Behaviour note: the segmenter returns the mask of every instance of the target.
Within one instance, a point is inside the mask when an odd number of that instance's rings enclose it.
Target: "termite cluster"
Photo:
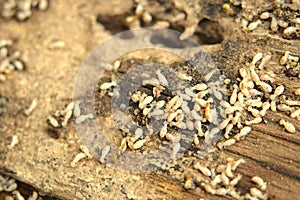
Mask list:
[[[195,189],[196,185],[200,187],[207,192],[214,195],[223,196],[230,196],[234,199],[259,199],[264,200],[268,199],[268,194],[265,192],[267,188],[267,183],[261,178],[257,176],[252,177],[253,184],[254,182],[256,187],[251,187],[247,193],[244,193],[237,188],[237,184],[238,185],[243,176],[239,173],[236,172],[239,165],[245,163],[245,160],[241,159],[235,160],[231,158],[227,158],[227,163],[217,165],[217,166],[213,167],[197,162],[194,165],[194,169],[198,170],[202,174],[200,179],[198,175],[190,176],[186,176],[184,187],[187,189]]]
[[[2,4],[2,12],[1,10],[2,17],[9,19],[10,18],[15,17],[20,21],[30,18],[34,9],[39,9],[37,10],[43,11],[47,10],[47,9],[49,5],[49,0],[4,0]]]
[[[70,165],[72,166],[70,167],[75,167],[77,163],[81,160],[85,158],[92,159],[93,157],[90,153],[88,147],[84,145],[81,145],[80,148],[81,152],[77,154],[73,160],[72,160]]]
[[[218,87],[220,80],[215,81],[213,77],[217,74],[217,69],[209,69],[202,77],[203,81],[191,83],[194,77],[184,72],[178,72],[172,73],[162,68],[157,68],[149,78],[142,78],[141,83],[141,87],[127,93],[125,91],[123,96],[129,95],[129,101],[128,105],[120,103],[120,108],[128,108],[131,114],[133,121],[141,127],[130,125],[130,127],[121,127],[124,137],[121,141],[120,147],[120,151],[123,152],[128,148],[132,150],[138,150],[144,146],[156,136],[163,142],[168,142],[172,144],[172,153],[171,157],[176,158],[177,153],[181,147],[180,142],[183,136],[181,132],[187,132],[189,136],[196,146],[200,147],[203,140],[208,142],[218,135],[219,116],[216,101],[222,100],[224,93],[223,87]],[[101,94],[105,94],[109,95],[115,93],[114,89],[118,90],[122,92],[128,87],[120,86],[120,89],[116,89],[118,85],[123,85],[122,81],[118,82],[114,80],[100,84]],[[128,76],[136,81],[133,76]],[[214,126],[209,127],[210,123]],[[178,81],[173,80],[178,79]]]
[[[145,9],[145,5],[142,4],[145,2],[139,2],[141,3],[137,3],[135,7],[134,14],[130,16],[126,17],[125,21],[129,27],[130,29],[139,28],[141,27],[141,23],[151,23],[153,18],[151,14]],[[167,24],[166,26],[168,27],[169,25]]]
[[[168,28],[172,26],[172,25],[176,27],[180,25],[181,26],[185,27],[184,31],[181,35],[179,39],[184,40],[194,35],[197,30],[198,23],[192,22],[192,23],[186,20],[189,13],[185,12],[186,10],[185,5],[181,5],[183,2],[179,2],[174,5],[167,1],[156,4],[158,2],[153,2],[151,3],[147,1],[142,1],[136,0],[134,6],[134,12],[130,15],[125,18],[125,22],[129,29],[132,29],[144,27],[148,27],[150,26],[156,28]],[[161,7],[161,11],[156,9],[157,6]],[[176,9],[176,7],[180,7],[182,9]]]
[[[13,71],[20,71],[24,70],[25,66],[23,61],[21,59],[21,53],[18,51],[14,51],[12,50],[13,40],[7,39],[0,39],[0,82],[4,82],[9,75],[13,73]]]
[[[274,7],[277,7],[272,11],[261,11],[257,12],[257,8],[251,5],[250,4],[248,8],[246,3],[239,1],[232,0],[230,4],[223,4],[223,8],[225,12],[229,15],[237,14],[236,22],[240,23],[244,31],[252,31],[259,27],[259,26],[264,27],[266,24],[270,30],[274,33],[280,32],[284,38],[300,38],[300,19],[298,14],[300,5],[298,1],[292,1],[292,3],[288,3],[283,1],[274,1]],[[242,6],[243,8],[239,14],[234,12],[236,6]]]
[[[69,103],[64,109],[60,110],[56,110],[54,114],[53,115],[49,115],[47,118],[48,123],[54,128],[65,127],[67,126],[71,118],[74,117],[75,119],[75,123],[78,124],[82,123],[87,120],[89,119],[93,119],[94,118],[94,114],[93,113],[83,114],[82,115],[80,107],[80,103],[79,101],[76,101]]]
[[[7,176],[4,176],[0,174],[0,192],[6,192],[2,194],[7,195],[5,196],[5,200],[15,200],[13,199],[20,200],[25,200],[25,196],[24,198],[18,189],[18,185],[15,179],[11,178]],[[39,198],[39,194],[35,191],[33,191],[33,193],[26,199],[31,200],[36,200]]]
[[[240,76],[232,87],[232,91],[229,95],[229,101],[223,101],[219,104],[225,108],[224,116],[225,120],[219,124],[219,129],[225,131],[224,136],[226,140],[217,144],[220,149],[234,144],[238,141],[244,139],[251,130],[251,125],[263,122],[263,118],[268,110],[274,111],[284,111],[289,112],[292,118],[299,118],[299,101],[290,100],[284,95],[285,87],[282,85],[275,85],[274,78],[263,71],[265,65],[272,56],[268,54],[264,56],[261,52],[253,56],[251,63],[246,63],[239,71]],[[293,133],[297,130],[292,123],[285,121],[281,121],[280,124],[283,125],[288,132]],[[233,127],[237,127],[238,133],[233,134]],[[281,63],[285,60],[285,58],[281,58]]]

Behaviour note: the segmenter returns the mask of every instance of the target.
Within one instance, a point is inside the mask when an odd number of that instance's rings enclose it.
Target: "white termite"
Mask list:
[[[224,147],[228,147],[236,143],[236,140],[232,138],[227,140],[226,140],[223,142],[219,142],[217,145],[219,149],[223,149]]]
[[[206,81],[206,82],[210,80],[211,79],[213,75],[217,73],[217,71],[218,70],[214,69],[212,70],[203,77],[204,81]]]
[[[230,101],[229,101],[231,105],[234,105],[235,101],[236,103],[238,92],[238,86],[237,85],[233,85],[235,86],[230,98]]]
[[[134,142],[143,136],[143,129],[141,128],[137,128],[135,131],[133,140]]]
[[[37,192],[36,191],[32,191],[34,192],[28,197],[28,200],[38,200],[39,196]]]
[[[80,153],[78,154],[77,154],[71,163],[71,167],[75,167],[76,165],[79,161],[87,156],[85,153]]]
[[[260,81],[256,84],[261,87],[263,91],[267,93],[271,93],[272,92],[272,88],[268,83],[261,81]]]
[[[178,97],[178,99],[175,103],[172,108],[172,110],[176,110],[181,106],[183,101],[182,97]]]
[[[254,107],[248,106],[248,111],[251,112],[252,116],[256,117],[260,117],[261,115],[260,116],[260,111],[256,109],[252,108]]]
[[[221,101],[220,104],[222,107],[227,108],[232,106],[226,101]]]
[[[283,93],[285,89],[284,86],[280,85],[282,86],[279,86],[275,89],[274,94],[275,95],[271,95],[270,98],[271,100],[275,100],[275,98],[279,96]]]
[[[81,151],[86,154],[86,155],[90,160],[92,157],[92,156],[89,151],[88,147],[84,145],[81,145],[80,148]]]
[[[246,30],[249,23],[249,21],[244,18],[242,18],[241,21],[241,26],[243,30]]]
[[[261,74],[260,77],[261,80],[264,81],[271,81],[269,82],[274,83],[275,81],[276,80],[269,75],[267,74]]]
[[[144,7],[140,4],[138,4],[135,9],[135,14],[137,15],[141,15],[144,11]]]
[[[251,31],[257,28],[259,25],[260,24],[263,22],[259,19],[260,20],[254,21],[256,22],[252,22],[248,25],[247,29],[250,31]]]
[[[153,99],[153,96],[147,96],[144,100],[140,102],[138,107],[140,108],[138,109],[143,109],[149,104],[153,101],[154,97]]]
[[[176,116],[180,113],[182,113],[182,111],[183,110],[179,109],[174,112],[170,113],[167,117],[167,122],[170,122],[174,120]]]
[[[257,52],[259,53],[256,53],[252,59],[252,60],[251,64],[254,65],[260,60],[261,60],[263,56],[262,52]]]
[[[210,103],[207,103],[205,107],[205,118],[210,122],[212,122],[212,112],[210,107]]]
[[[243,108],[238,106],[233,106],[226,108],[225,111],[226,114],[230,114],[235,112],[238,111],[242,112]]]
[[[175,143],[174,142],[172,149],[172,156],[171,154],[172,159],[176,159],[176,154],[179,152],[180,148],[181,147],[179,142]]]
[[[232,161],[231,163],[231,167],[232,171],[235,171],[239,165],[245,163],[246,161],[245,160],[241,158],[242,159],[235,160],[237,161]]]
[[[11,63],[15,66],[16,69],[20,71],[24,69],[24,64],[19,60],[15,60]]]
[[[25,200],[25,199],[18,190],[14,190],[13,192],[12,190],[12,194],[14,194],[16,198],[16,200]]]
[[[251,88],[250,90],[249,88],[249,92],[251,96],[256,96],[263,95],[263,92],[259,91],[256,89]]]
[[[262,122],[262,118],[261,117],[257,117],[252,120],[249,120],[245,121],[245,124],[249,126],[249,125],[261,123]]]
[[[75,123],[78,124],[79,124],[87,120],[88,119],[93,119],[94,118],[94,114],[92,113],[91,113],[84,115],[80,115],[80,116],[76,118]]]
[[[165,101],[163,100],[161,100],[157,102],[156,105],[157,110],[158,109],[162,108],[165,104]]]
[[[179,102],[179,97],[178,96],[174,96],[171,100],[167,102],[166,107],[166,109],[172,109],[174,105],[175,105],[178,100]]]
[[[110,151],[110,147],[111,146],[107,145],[102,149],[101,155],[99,160],[101,163],[105,163],[105,158],[109,152]]]
[[[229,185],[230,180],[225,173],[225,172],[224,170],[221,174],[221,178],[222,182],[225,186]]]
[[[192,130],[190,131],[194,130],[194,122],[191,120],[187,119],[186,121],[186,125],[187,129]]]
[[[232,119],[233,117],[232,116],[222,121],[218,127],[221,131],[222,130],[226,128],[229,123]]]
[[[288,26],[290,24],[285,21],[280,19],[278,21],[278,25],[283,28],[287,28]]]
[[[203,91],[207,89],[207,85],[205,83],[202,83],[198,84],[192,87],[193,90]]]
[[[75,117],[79,117],[81,113],[80,108],[79,104],[80,106],[80,102],[75,102],[74,107],[73,113]]]
[[[297,29],[296,27],[292,26],[288,27],[283,30],[283,35],[286,36],[290,36],[295,33],[296,33]]]
[[[11,46],[13,43],[13,41],[9,39],[1,39],[0,42],[0,48],[7,46]]]
[[[232,179],[229,183],[230,186],[234,186],[238,184],[237,183],[241,180],[242,176],[243,175],[239,174],[237,176]]]
[[[24,112],[26,116],[28,116],[33,112],[37,105],[37,101],[35,100],[34,99],[28,109],[27,108]]]
[[[279,111],[288,112],[286,111],[291,111],[291,107],[285,104],[279,104],[278,106],[277,104],[277,108]]]
[[[194,168],[199,170],[200,172],[206,176],[210,177],[211,175],[211,171],[208,167],[204,166],[202,166],[198,161],[194,166]]]
[[[270,25],[271,30],[275,32],[278,30],[278,22],[275,16],[273,15],[272,14],[272,19]]]
[[[13,135],[11,142],[8,146],[8,149],[11,149],[19,143],[18,136],[17,135]]]
[[[291,123],[285,120],[281,119],[279,122],[280,125],[284,126],[284,127],[287,131],[291,133],[295,133],[296,131],[296,130],[295,126]]]
[[[266,111],[269,110],[270,106],[270,103],[268,102],[264,102],[262,105],[262,110],[261,108],[260,114],[261,116],[265,116],[266,115]]]
[[[39,0],[38,7],[39,10],[44,11],[48,8],[49,4],[48,0]]]
[[[285,103],[290,106],[300,106],[300,101],[288,100],[286,100]]]
[[[267,199],[267,194],[263,194],[263,192],[256,188],[250,188],[250,193],[251,195],[260,199]]]
[[[239,72],[242,78],[247,78],[249,76],[248,71],[244,68],[240,68]]]
[[[260,18],[264,20],[269,19],[271,16],[272,15],[268,12],[264,12],[260,14]]]
[[[180,73],[176,73],[177,77],[183,80],[192,81],[193,77],[191,76],[186,75],[185,73],[179,72]]]
[[[216,192],[217,191],[208,184],[207,183],[204,187],[205,191],[209,193],[214,195]]]
[[[216,187],[218,184],[222,182],[221,175],[222,174],[217,174],[210,183],[210,184],[212,187]]]
[[[297,110],[292,111],[290,115],[291,118],[297,118],[295,117],[300,116],[300,109],[295,109]]]
[[[193,90],[189,88],[185,88],[185,94],[186,94],[191,97],[194,97],[196,94],[192,91]]]
[[[200,105],[197,103],[196,102],[193,108],[194,111],[199,112],[201,109]]]
[[[224,136],[226,139],[229,139],[230,136],[229,135],[234,125],[232,124],[228,124],[226,127],[225,131]]]
[[[60,126],[58,122],[54,117],[50,116],[49,117],[48,115],[47,120],[52,127],[56,128]]]
[[[213,93],[217,100],[222,100],[223,98],[222,92],[218,91],[220,90],[215,89],[214,88]]]
[[[226,196],[228,194],[229,190],[225,188],[220,188],[216,189],[216,190],[215,194],[221,196]]]
[[[260,80],[259,76],[254,69],[251,69],[250,71],[251,79],[257,84]]]
[[[118,86],[116,85],[118,84],[114,81],[110,82],[106,82],[101,84],[100,87],[101,90],[106,90],[111,88],[112,87]]]
[[[243,127],[238,134],[235,135],[234,139],[236,139],[238,141],[245,138],[247,134],[251,132],[251,127],[247,126],[245,127]]]
[[[191,101],[192,97],[191,99],[191,96],[188,95],[183,93],[179,90],[176,92],[178,96],[182,98],[182,99],[187,101]]]
[[[196,128],[197,132],[197,134],[201,137],[205,136],[204,135],[203,131],[202,130],[202,125],[201,121],[197,120],[194,122],[194,127]]]
[[[256,183],[259,188],[260,189],[264,191],[265,191],[267,187],[267,183],[260,177],[256,176],[254,176],[250,179],[255,183]]]
[[[274,112],[276,112],[277,108],[276,110],[277,107],[276,106],[276,101],[274,100],[272,100],[270,104],[270,109]],[[272,96],[272,95],[271,94],[271,96]]]
[[[147,141],[147,139],[144,139],[136,141],[133,145],[133,149],[138,149],[142,147]]]
[[[142,81],[142,85],[150,85],[155,86],[160,85],[160,83],[158,79],[154,78],[146,80],[144,80]]]
[[[187,127],[185,123],[183,122],[179,122],[181,121],[177,122],[172,122],[170,123],[171,125],[181,129],[186,129]]]
[[[166,77],[162,74],[160,70],[158,70],[157,69],[156,74],[161,85],[166,86],[168,86],[168,81]]]
[[[201,120],[202,117],[199,115],[199,113],[194,110],[193,109],[190,113],[193,119],[196,120]]]
[[[165,114],[164,110],[156,109],[155,109],[147,115],[149,116],[147,117],[157,116],[161,116]]]
[[[232,178],[234,177],[234,175],[232,171],[232,163],[230,162],[228,162],[226,166],[225,173],[227,177]]]
[[[196,146],[200,144],[200,140],[198,139],[198,135],[196,134],[194,134],[194,137],[193,141]]]
[[[184,186],[185,189],[195,189],[195,185],[193,180],[192,177],[189,176],[187,177],[186,178]]]
[[[147,116],[150,112],[152,109],[152,107],[146,107],[143,109],[143,113],[141,113],[145,116]]]
[[[148,23],[152,21],[153,17],[152,16],[149,12],[145,11],[142,15],[143,21]]]
[[[242,113],[240,112],[236,112],[234,117],[232,118],[231,122],[234,126],[235,125],[241,120]]]
[[[280,58],[279,62],[281,65],[285,65],[287,63],[290,52],[289,51],[285,51],[284,55]]]

